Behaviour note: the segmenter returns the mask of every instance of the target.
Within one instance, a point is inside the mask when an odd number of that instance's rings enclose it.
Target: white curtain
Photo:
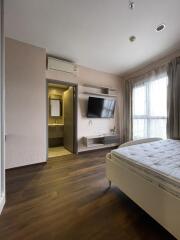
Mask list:
[[[168,79],[166,69],[162,68],[157,71],[153,71],[142,78],[137,80],[133,85],[132,109],[133,125],[132,130],[133,128],[133,139],[147,138],[152,137],[160,137],[165,139],[167,136],[166,132],[167,116],[167,89]]]

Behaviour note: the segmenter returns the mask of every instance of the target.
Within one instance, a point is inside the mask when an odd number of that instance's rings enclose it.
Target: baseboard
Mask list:
[[[1,198],[0,196],[0,215],[2,211],[5,204],[5,195],[3,194]]]
[[[25,165],[21,166],[14,167],[8,168],[6,168],[6,172],[7,170],[8,172],[12,170],[19,169],[28,168],[26,167],[31,167],[39,165],[43,165],[47,164],[47,161],[42,161],[44,162],[41,162],[30,164]]]

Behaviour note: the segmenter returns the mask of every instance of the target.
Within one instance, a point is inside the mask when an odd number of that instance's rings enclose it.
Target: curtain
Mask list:
[[[133,86],[132,82],[127,80],[125,83],[125,113],[124,115],[125,117],[124,121],[125,125],[125,142],[132,140],[132,94]]]
[[[168,138],[175,139],[180,139],[180,57],[178,57],[168,64],[168,79],[169,77],[168,86],[168,97],[167,106],[168,110],[167,119],[167,134]]]
[[[125,140],[128,141],[134,139],[146,138],[151,137],[159,137],[166,138],[167,108],[167,73],[166,66],[157,69],[135,79],[127,80],[126,83],[126,92],[125,105],[126,113],[125,117],[126,129],[126,135]]]

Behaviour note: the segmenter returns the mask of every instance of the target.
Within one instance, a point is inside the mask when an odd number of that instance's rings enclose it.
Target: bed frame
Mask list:
[[[111,159],[111,154],[107,154],[106,159],[106,174],[109,181],[109,187],[111,187],[111,182],[114,184],[131,199],[159,223],[167,230],[178,239],[180,239],[180,199],[152,182],[149,181],[137,173],[128,168],[125,164],[121,164],[121,161],[117,162]],[[134,145],[131,141],[129,145]],[[127,142],[125,146],[129,146]],[[133,143],[137,145],[137,142]]]

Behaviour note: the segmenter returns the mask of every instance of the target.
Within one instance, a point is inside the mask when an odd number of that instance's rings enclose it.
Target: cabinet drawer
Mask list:
[[[61,126],[49,126],[48,129],[48,137],[51,138],[62,138],[64,135],[64,128]]]
[[[105,136],[104,139],[104,144],[111,144],[115,143],[120,144],[120,137],[116,135],[117,136]]]

